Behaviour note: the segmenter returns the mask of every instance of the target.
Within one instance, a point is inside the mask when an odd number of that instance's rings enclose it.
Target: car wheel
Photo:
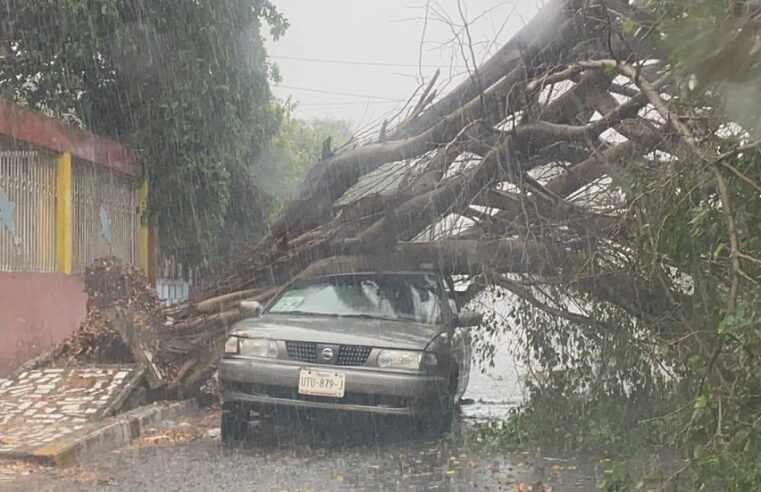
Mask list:
[[[455,412],[454,395],[450,393],[428,403],[425,411],[420,414],[416,421],[417,428],[424,436],[428,437],[437,438],[451,431]]]
[[[437,431],[440,436],[451,431],[454,418],[455,409],[454,394],[451,393],[443,398],[440,404],[440,412],[436,423],[437,425]]]
[[[220,437],[223,445],[229,445],[239,443],[245,440],[247,435],[248,424],[239,411],[229,410],[223,410],[221,415],[220,424]]]

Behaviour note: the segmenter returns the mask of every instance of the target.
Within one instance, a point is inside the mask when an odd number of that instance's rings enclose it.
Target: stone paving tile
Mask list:
[[[27,449],[33,449],[82,429],[127,383],[134,368],[130,366],[83,366],[68,368],[53,368],[28,371],[11,380],[0,380],[0,457]]]
[[[3,482],[8,482],[43,472],[50,473],[54,469],[51,467],[47,467],[18,461],[8,460],[0,460],[0,490],[3,490]]]

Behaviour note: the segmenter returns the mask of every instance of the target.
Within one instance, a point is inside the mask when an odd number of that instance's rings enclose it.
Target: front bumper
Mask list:
[[[357,412],[391,415],[409,415],[417,413],[423,405],[438,398],[446,386],[446,379],[438,375],[384,370],[368,367],[332,366],[291,361],[245,358],[226,358],[221,360],[218,370],[224,401],[228,403],[240,403],[261,406],[287,406],[301,408]],[[303,368],[334,371],[346,374],[345,398],[316,397],[298,394],[299,371]]]

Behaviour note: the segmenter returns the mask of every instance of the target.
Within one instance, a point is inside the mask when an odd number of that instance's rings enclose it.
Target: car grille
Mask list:
[[[302,342],[296,342],[286,341],[286,345],[288,356],[290,359],[304,362],[315,363],[317,358],[316,347],[316,343]]]
[[[335,363],[340,366],[361,366],[365,364],[370,354],[371,348],[364,346],[341,346]]]
[[[343,345],[339,347],[338,355],[335,360],[335,364],[341,366],[363,366],[366,362],[373,348],[365,346]],[[317,343],[311,342],[302,342],[286,341],[287,354],[290,359],[310,363],[317,363]]]

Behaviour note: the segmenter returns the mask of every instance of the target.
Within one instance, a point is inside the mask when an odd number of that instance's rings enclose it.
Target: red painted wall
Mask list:
[[[118,172],[137,177],[139,169],[133,164],[128,150],[117,142],[90,133],[9,102],[0,98],[0,134],[58,152],[68,152],[79,158],[111,168]]]
[[[73,275],[13,272],[0,272],[0,376],[7,375],[16,367],[28,359],[56,345],[75,330],[84,319],[86,314],[86,296],[81,276]]]

